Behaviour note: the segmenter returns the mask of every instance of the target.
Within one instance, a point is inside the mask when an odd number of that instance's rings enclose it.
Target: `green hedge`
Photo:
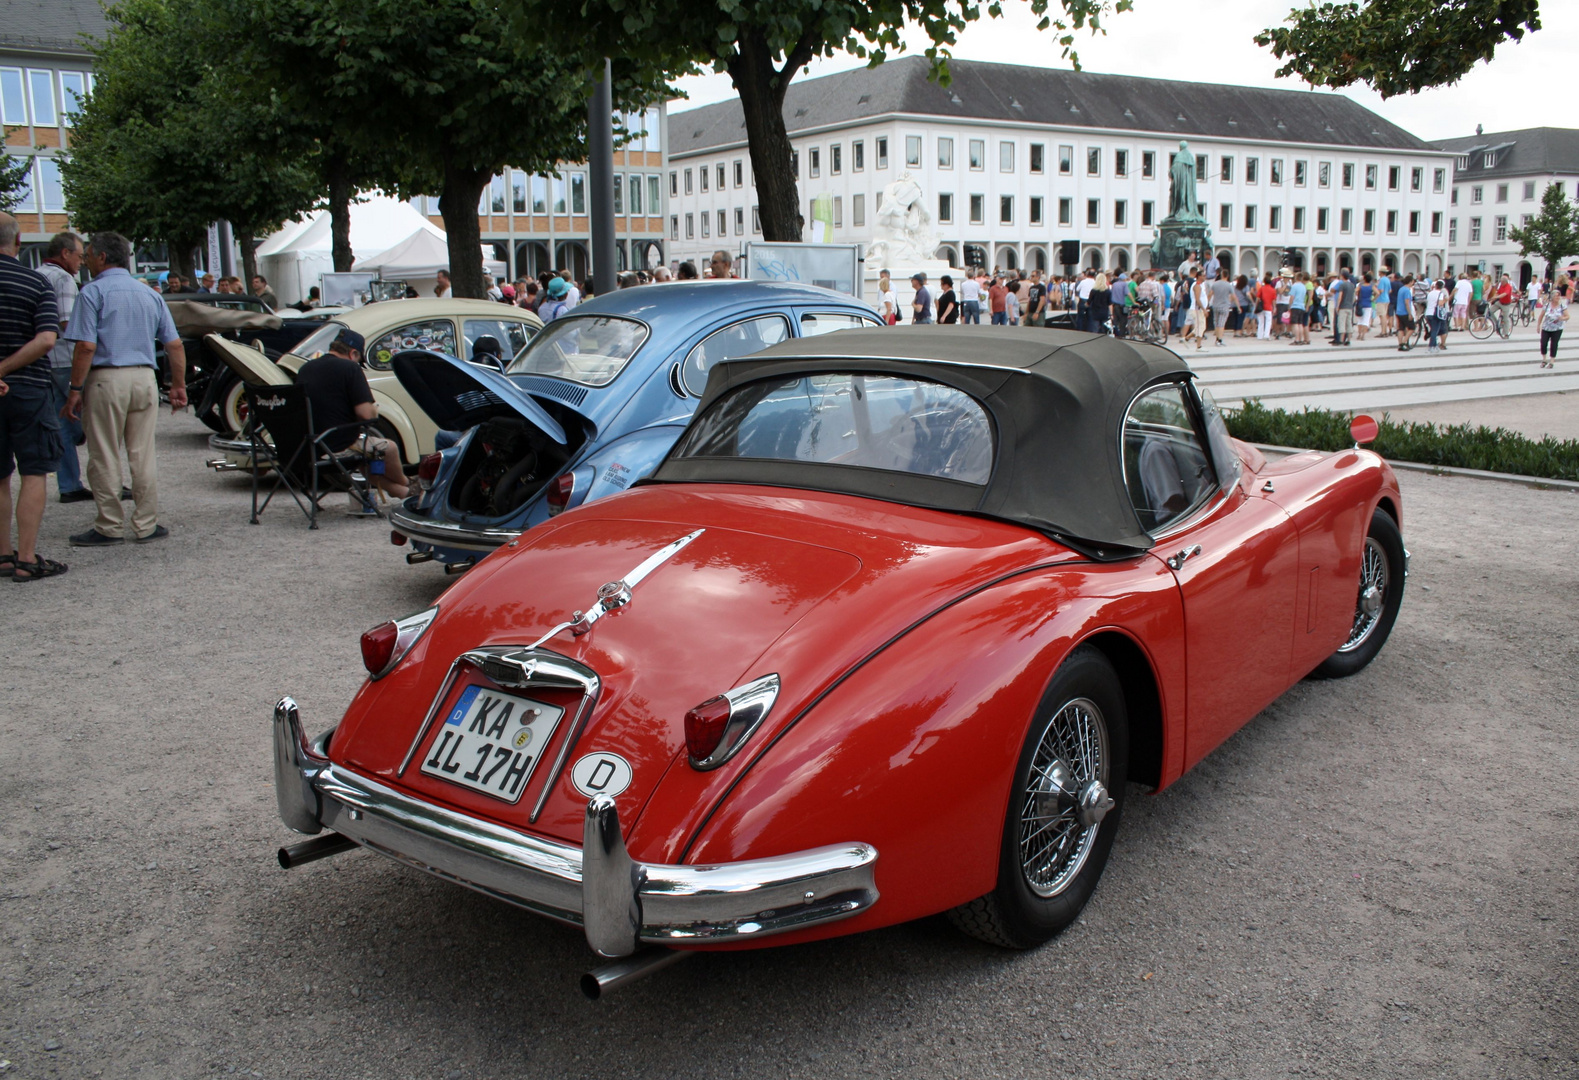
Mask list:
[[[1579,440],[1560,441],[1548,436],[1539,442],[1503,428],[1392,421],[1383,413],[1378,437],[1369,447],[1387,459],[1439,466],[1476,469],[1536,477],[1579,481]],[[1351,414],[1310,408],[1298,413],[1265,407],[1254,399],[1236,411],[1224,411],[1231,434],[1246,442],[1331,451],[1353,446],[1349,428]]]

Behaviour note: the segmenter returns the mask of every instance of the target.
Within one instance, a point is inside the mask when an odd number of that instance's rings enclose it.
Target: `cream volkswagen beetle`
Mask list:
[[[256,386],[288,384],[303,365],[324,353],[342,328],[360,333],[368,343],[363,363],[385,433],[399,442],[403,461],[412,466],[433,450],[437,425],[413,400],[390,370],[390,357],[404,349],[424,349],[471,361],[477,340],[486,336],[495,338],[507,363],[542,327],[542,321],[530,310],[485,300],[429,298],[378,302],[341,313],[313,332],[275,362],[255,348],[212,335],[206,341],[244,379]],[[208,444],[222,456],[208,462],[219,472],[248,467],[250,443],[243,435],[213,435]],[[244,421],[244,397],[237,412]]]

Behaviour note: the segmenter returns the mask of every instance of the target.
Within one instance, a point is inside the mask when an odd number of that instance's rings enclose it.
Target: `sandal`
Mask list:
[[[23,583],[60,575],[66,573],[68,569],[67,565],[41,556],[36,556],[35,561],[31,563],[17,561],[13,573],[13,582]]]
[[[13,576],[16,563],[16,558],[14,553],[12,554],[0,555],[0,577],[9,577]]]

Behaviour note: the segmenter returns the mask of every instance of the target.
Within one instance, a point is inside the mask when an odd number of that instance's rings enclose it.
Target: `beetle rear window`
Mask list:
[[[516,358],[507,371],[512,375],[540,375],[564,379],[590,387],[606,386],[615,379],[646,340],[649,332],[644,324],[631,319],[603,316],[571,316],[550,322]]]
[[[990,422],[982,405],[960,390],[931,381],[878,374],[830,373],[751,383],[724,395],[691,425],[674,450],[672,458],[769,460],[838,465],[914,474],[982,485],[988,483],[993,457],[993,436]]]

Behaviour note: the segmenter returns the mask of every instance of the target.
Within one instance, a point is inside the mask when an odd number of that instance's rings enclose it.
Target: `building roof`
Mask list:
[[[1344,96],[1338,94],[1188,82],[952,59],[952,85],[946,89],[928,80],[929,62],[924,56],[907,56],[880,65],[791,83],[783,109],[789,133],[895,114],[1104,129],[1178,137],[1311,143],[1350,147],[1428,151],[1435,148]],[[670,155],[681,156],[746,142],[741,102],[730,101],[669,114]]]
[[[1538,174],[1579,173],[1579,129],[1542,127],[1512,131],[1487,133],[1440,141],[1434,145],[1469,157],[1468,163],[1456,170],[1456,178],[1468,180]],[[1494,162],[1489,168],[1483,163],[1486,152],[1495,152]]]
[[[65,52],[86,56],[89,52],[82,42],[83,35],[102,40],[108,30],[108,21],[100,0],[0,0],[0,50]]]

